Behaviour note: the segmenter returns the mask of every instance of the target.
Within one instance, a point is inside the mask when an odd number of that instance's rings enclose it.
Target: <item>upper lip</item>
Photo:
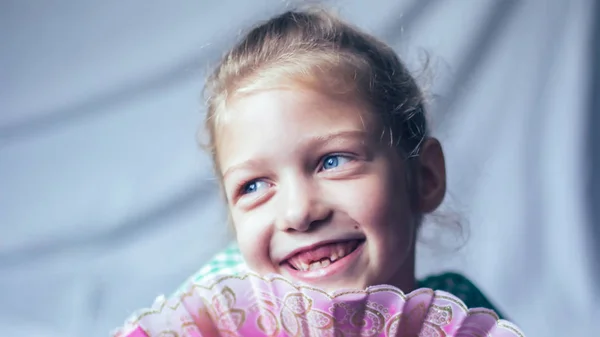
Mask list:
[[[302,247],[299,248],[294,250],[283,258],[280,263],[284,263],[285,262],[294,256],[301,253],[317,248],[317,247],[329,244],[346,242],[349,241],[357,240],[361,241],[364,240],[364,237],[354,237],[352,238],[340,239],[326,240],[318,242],[314,244]]]

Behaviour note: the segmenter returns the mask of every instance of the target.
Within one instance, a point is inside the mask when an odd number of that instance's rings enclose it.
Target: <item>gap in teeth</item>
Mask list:
[[[296,263],[290,263],[292,267],[296,269],[301,271],[305,271],[314,270],[327,267],[333,263],[349,254],[357,247],[358,243],[354,243],[349,246],[346,244],[337,244],[330,257],[326,257],[321,259],[317,261],[307,262],[296,261]]]
[[[321,269],[319,268],[324,268],[328,266],[347,255],[343,247],[337,247],[337,250],[334,251],[330,257],[325,257],[318,261],[314,261],[308,264],[301,263],[303,264],[301,266],[303,271]]]

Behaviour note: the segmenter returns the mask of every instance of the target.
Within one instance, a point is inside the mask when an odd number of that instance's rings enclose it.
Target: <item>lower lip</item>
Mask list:
[[[364,245],[364,241],[361,241],[353,252],[349,254],[338,260],[326,267],[314,270],[304,271],[297,270],[287,264],[284,267],[293,278],[309,283],[321,278],[331,276],[339,273],[342,271],[347,269],[349,265],[353,263],[357,258],[362,251]]]

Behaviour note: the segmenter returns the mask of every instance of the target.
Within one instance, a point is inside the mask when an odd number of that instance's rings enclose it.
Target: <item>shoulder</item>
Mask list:
[[[445,291],[451,293],[459,298],[470,308],[476,308],[480,307],[494,310],[502,319],[504,316],[478,288],[474,283],[464,276],[458,273],[452,272],[445,272],[447,273],[438,274],[429,276],[419,281],[418,286],[422,288],[428,288]]]
[[[183,291],[192,283],[225,274],[237,274],[246,271],[247,267],[239,250],[236,244],[231,244],[225,249],[221,251],[214,256],[200,269],[186,280],[182,286],[176,292]]]

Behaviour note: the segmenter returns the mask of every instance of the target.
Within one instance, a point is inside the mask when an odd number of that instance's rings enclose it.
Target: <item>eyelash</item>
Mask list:
[[[252,180],[244,181],[240,182],[236,187],[237,195],[242,196],[246,195],[251,193],[244,192],[251,184],[256,183],[261,181],[261,178],[257,178]],[[352,162],[355,159],[351,155],[347,154],[337,153],[332,153],[324,156],[319,160],[319,169],[320,171],[324,170],[323,167],[327,158],[336,157],[347,159]]]

